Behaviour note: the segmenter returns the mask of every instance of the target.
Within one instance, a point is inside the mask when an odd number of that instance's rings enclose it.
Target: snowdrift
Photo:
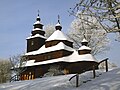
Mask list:
[[[118,68],[113,70],[112,70],[108,72],[104,72],[99,70],[100,71],[96,71],[96,77],[94,80],[92,73],[92,71],[89,71],[80,75],[79,76],[79,87],[76,88],[75,85],[75,80],[77,79],[73,78],[70,82],[69,79],[75,74],[65,75],[49,77],[46,77],[33,80],[20,81],[9,83],[0,84],[0,90],[120,90],[120,68]]]

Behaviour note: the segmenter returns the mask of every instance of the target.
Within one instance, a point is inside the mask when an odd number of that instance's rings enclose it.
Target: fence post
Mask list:
[[[76,78],[76,87],[80,86],[79,85],[79,74],[77,72],[77,74],[73,76],[68,80],[71,81],[75,76]]]
[[[79,85],[79,74],[77,72],[76,77],[76,87],[80,86]]]
[[[106,58],[105,62],[106,66],[106,72],[108,72],[108,63]]]
[[[96,75],[95,72],[95,66],[93,64],[93,77],[94,79]]]

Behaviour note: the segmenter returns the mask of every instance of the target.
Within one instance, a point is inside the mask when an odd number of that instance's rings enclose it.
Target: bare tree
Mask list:
[[[11,74],[11,69],[10,71],[11,65],[11,63],[7,60],[0,60],[0,83],[5,83],[10,80]]]
[[[108,62],[108,68],[111,69],[116,68],[118,66],[116,64],[109,61]],[[101,64],[100,62],[99,69],[105,69],[106,67],[106,66],[105,62],[102,62]]]
[[[108,45],[109,41],[108,37],[107,39],[107,35],[106,33],[99,24],[97,20],[96,19],[96,18],[89,16],[90,17],[83,15],[84,16],[79,16],[79,15],[77,16],[83,19],[80,19],[78,18],[74,20],[71,24],[71,25],[68,35],[74,42],[74,48],[78,48],[77,49],[81,46],[81,42],[83,38],[86,38],[87,39],[89,43],[88,44],[89,47],[92,48],[91,54],[92,53],[94,55],[98,54],[105,51],[109,49]]]
[[[12,71],[12,76],[11,81],[14,80],[12,81],[16,80],[19,80],[20,76],[20,74],[26,70],[26,68],[24,67],[26,63],[27,60],[27,56],[19,55],[15,56],[14,56],[9,59],[11,63],[12,67],[11,69]]]
[[[119,33],[119,37],[117,38],[120,38],[120,4],[119,0],[79,0],[78,4],[77,2],[76,5],[72,8],[70,8],[70,11],[69,11],[71,15],[73,15],[78,18],[83,20],[82,18],[78,17],[77,13],[78,15],[79,13],[79,17],[81,15],[92,16],[96,18],[96,19],[104,30],[108,33],[114,32],[118,32]],[[90,21],[84,20],[88,22]]]
[[[45,36],[48,38],[51,34],[52,36],[52,34],[55,30],[55,26],[51,24],[49,24],[45,26]]]

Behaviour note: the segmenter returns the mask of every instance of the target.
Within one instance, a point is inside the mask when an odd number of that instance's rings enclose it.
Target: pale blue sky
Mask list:
[[[79,1],[80,0],[0,0],[0,58],[8,58],[14,55],[20,54],[25,52],[26,46],[26,39],[30,34],[30,33],[33,28],[33,24],[35,21],[37,14],[38,8],[40,12],[40,17],[43,24],[45,25],[52,24],[56,24],[57,20],[57,15],[59,14],[61,18],[61,23],[63,27],[63,31],[66,32],[68,29],[70,25],[70,24],[74,18],[73,16],[69,16],[68,10],[75,5],[75,3]],[[100,58],[110,57],[110,61],[120,66],[119,56],[120,56],[119,52],[120,50],[120,43],[114,41],[114,37],[112,37],[112,44],[110,45],[111,49],[107,54],[101,55],[102,57]]]
[[[38,13],[38,8],[40,12],[41,22],[45,25],[52,23],[52,24],[56,24],[57,20],[58,13],[60,15],[61,19],[61,23],[63,26],[63,30],[66,31],[68,31],[65,29],[67,29],[70,23],[73,19],[72,15],[70,18],[68,11],[70,7],[74,7],[73,6],[77,0],[67,0],[63,1],[59,0],[0,0],[0,58],[7,58],[13,55],[19,54],[24,52],[26,47],[26,42],[25,38],[29,36],[31,31],[33,28],[33,23],[34,23]]]

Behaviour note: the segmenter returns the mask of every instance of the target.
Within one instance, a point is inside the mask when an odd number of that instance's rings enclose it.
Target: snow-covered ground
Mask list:
[[[87,72],[80,75],[79,76],[79,87],[76,88],[75,85],[75,78],[73,78],[70,82],[69,79],[75,74],[65,75],[50,77],[46,77],[33,80],[20,81],[11,83],[0,84],[0,90],[120,90],[120,68],[117,69],[115,69],[110,71],[106,73],[105,72],[97,71],[96,72],[97,77],[94,80],[93,78],[92,71]]]

